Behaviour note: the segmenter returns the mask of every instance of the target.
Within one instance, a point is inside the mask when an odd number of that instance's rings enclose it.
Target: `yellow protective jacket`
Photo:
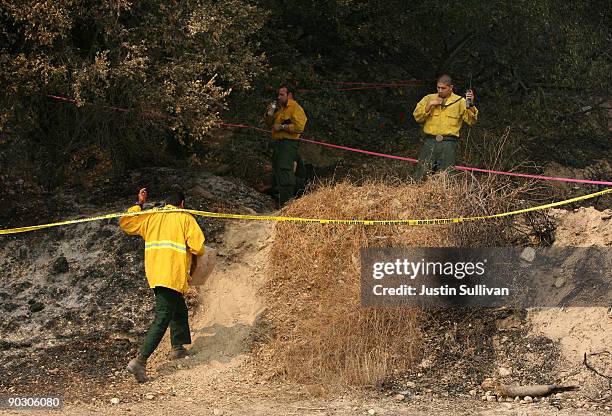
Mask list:
[[[127,234],[143,236],[145,243],[145,271],[149,285],[152,289],[158,286],[169,288],[184,294],[188,289],[188,281],[192,258],[192,254],[201,256],[204,252],[204,245],[205,237],[199,225],[191,214],[180,212],[157,212],[129,217],[121,217],[119,221],[120,226]],[[127,212],[139,212],[142,208],[138,205],[134,205]],[[171,205],[166,205],[167,208],[177,208]]]
[[[470,126],[474,125],[477,121],[478,111],[475,107],[469,110],[466,107],[466,101],[461,97],[453,93],[447,98],[446,103],[451,104],[444,108],[440,105],[430,107],[429,112],[425,112],[427,102],[437,97],[437,93],[426,95],[418,104],[413,113],[414,117],[418,124],[423,124],[423,130],[425,134],[451,136],[459,137],[459,132],[463,122]]]
[[[286,124],[285,130],[272,133],[272,139],[298,139],[300,135],[304,130],[307,120],[307,118],[303,109],[297,102],[292,99],[288,99],[287,106],[278,108],[273,116],[265,115],[265,121],[268,126],[271,127],[275,124]]]

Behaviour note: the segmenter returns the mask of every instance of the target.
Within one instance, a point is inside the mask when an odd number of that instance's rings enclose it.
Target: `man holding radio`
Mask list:
[[[303,109],[293,98],[293,90],[287,86],[281,86],[278,91],[277,100],[269,105],[264,118],[265,123],[270,127],[273,141],[272,169],[273,173],[273,190],[278,193],[278,202],[280,206],[295,196],[296,188],[295,162],[298,158],[298,140],[305,127],[307,118]]]
[[[468,90],[465,98],[455,94],[451,77],[447,75],[441,75],[437,81],[437,93],[426,95],[417,105],[413,113],[414,117],[418,124],[423,124],[423,131],[426,137],[425,142],[418,155],[418,163],[415,174],[415,180],[420,181],[427,172],[433,172],[451,168],[455,165],[457,144],[461,127],[465,122],[469,127],[477,123],[478,110],[474,105],[474,95],[472,90]]]

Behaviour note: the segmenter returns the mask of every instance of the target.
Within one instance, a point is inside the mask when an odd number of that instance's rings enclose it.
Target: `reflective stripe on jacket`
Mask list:
[[[150,288],[160,286],[175,290],[184,294],[188,288],[189,273],[193,254],[201,256],[204,252],[204,245],[205,237],[199,225],[191,214],[179,212],[157,212],[130,217],[122,217],[119,221],[121,228],[130,235],[141,235],[145,241],[145,271]],[[134,205],[127,212],[139,212],[142,208],[138,205]],[[171,205],[166,205],[167,208],[177,208]]]

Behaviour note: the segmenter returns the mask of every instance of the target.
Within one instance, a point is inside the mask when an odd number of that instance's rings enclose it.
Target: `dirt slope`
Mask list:
[[[257,377],[257,368],[248,353],[251,338],[257,334],[257,318],[265,306],[265,300],[258,291],[265,281],[267,256],[273,236],[274,224],[263,222],[230,222],[222,238],[225,243],[220,248],[217,268],[203,289],[199,305],[192,320],[194,356],[172,363],[165,361],[169,340],[164,340],[150,362],[152,381],[139,386],[123,373],[119,382],[109,384],[102,394],[67,404],[62,414],[75,415],[114,415],[118,414],[177,415],[392,415],[577,415],[597,414],[599,410],[568,407],[560,409],[544,402],[527,405],[512,403],[487,403],[466,393],[454,397],[431,391],[419,391],[409,382],[408,392],[402,401],[398,401],[388,389],[362,391],[339,388],[333,391],[326,391],[320,387],[291,385],[277,380],[263,380]],[[111,404],[111,398],[119,398],[120,404]]]
[[[584,365],[585,354],[590,365],[603,375],[612,375],[612,308],[598,307],[584,307],[580,308],[549,308],[530,310],[528,318],[531,324],[531,333],[544,335],[559,344],[562,359],[556,370],[566,384],[580,385],[582,395],[610,403],[612,399],[610,380],[595,373]],[[560,247],[569,246],[577,246],[586,247],[595,246],[612,247],[612,209],[600,211],[590,207],[582,207],[571,211],[554,209],[550,213],[556,225],[554,246]]]
[[[258,364],[249,353],[252,340],[263,335],[257,319],[266,307],[265,293],[260,291],[267,279],[266,265],[275,227],[274,223],[228,221],[222,234],[213,238],[219,253],[217,269],[200,292],[200,299],[192,321],[194,355],[178,362],[167,362],[165,356],[169,348],[169,340],[165,339],[150,361],[151,382],[139,386],[119,366],[100,389],[87,390],[91,381],[81,375],[72,382],[71,388],[78,389],[79,384],[86,393],[68,401],[62,413],[72,415],[114,415],[118,414],[179,415],[397,415],[565,415],[609,414],[604,402],[588,401],[578,394],[563,394],[561,399],[530,404],[481,402],[479,391],[476,397],[470,396],[468,388],[451,392],[430,388],[434,380],[425,381],[417,372],[404,381],[404,385],[365,390],[288,384],[276,379],[261,379]],[[593,384],[593,374],[581,367],[579,360],[581,351],[596,352],[609,346],[610,316],[582,309],[584,316],[568,311],[548,311],[554,315],[532,315],[531,320],[516,324],[511,317],[497,322],[499,343],[505,344],[513,325],[533,325],[533,339],[546,340],[546,346],[556,341],[569,360],[556,369],[561,380],[587,384],[592,387],[602,386],[601,380]],[[601,227],[609,226],[609,218],[596,217],[599,225],[593,229],[589,224],[573,224],[584,216],[578,211],[557,228],[559,242],[565,229],[580,241],[585,237],[577,234],[576,230],[584,230],[596,239]],[[522,360],[524,368],[530,365],[529,357],[538,358],[536,349],[522,357],[500,357],[509,360]],[[558,324],[569,320],[590,323],[573,327]],[[593,355],[592,363],[607,371],[604,361]],[[566,340],[571,340],[582,348],[566,349]],[[127,342],[123,339],[109,340],[110,346]],[[32,392],[49,393],[43,385]],[[125,351],[110,350],[112,355],[125,354]],[[394,396],[401,390],[404,396],[401,401]],[[0,414],[25,414],[21,412],[0,412]],[[605,391],[588,391],[594,396]],[[597,240],[596,244],[606,245],[606,241]],[[114,398],[119,399],[119,404],[111,403]],[[571,215],[561,211],[562,218]],[[128,358],[119,357],[121,364]],[[36,412],[41,415],[56,413]]]

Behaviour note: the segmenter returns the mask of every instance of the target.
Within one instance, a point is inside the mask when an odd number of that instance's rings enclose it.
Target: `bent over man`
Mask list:
[[[468,107],[466,99],[473,101],[475,96],[471,90],[467,91],[466,98],[454,94],[452,79],[447,75],[442,75],[437,82],[437,93],[426,95],[417,105],[413,113],[414,117],[418,124],[423,124],[423,131],[425,135],[425,142],[418,155],[418,163],[415,175],[415,180],[420,181],[426,172],[430,171],[434,172],[451,168],[455,165],[456,158],[457,142],[462,124],[465,123],[470,126],[474,125],[477,121],[478,111],[475,106]]]
[[[175,192],[169,196],[163,209],[148,214],[121,218],[119,222],[121,228],[130,235],[139,235],[145,239],[145,270],[149,286],[153,289],[155,297],[155,318],[148,331],[136,357],[129,362],[127,369],[141,383],[146,381],[146,361],[157,347],[169,326],[172,348],[169,359],[183,358],[187,353],[184,344],[191,344],[190,330],[188,320],[188,311],[184,296],[188,289],[189,274],[193,255],[198,256],[203,255],[205,237],[200,227],[192,215],[184,212],[162,212],[165,209],[184,208],[185,197],[182,192]],[[128,212],[140,212],[147,198],[146,188],[142,188],[138,194],[139,203],[128,210]]]

